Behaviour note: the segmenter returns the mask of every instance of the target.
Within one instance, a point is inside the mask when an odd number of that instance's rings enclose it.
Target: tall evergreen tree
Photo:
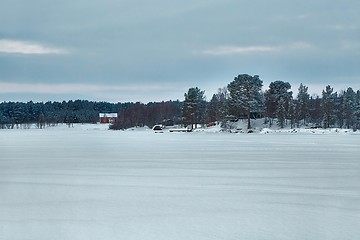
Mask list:
[[[329,128],[329,127],[334,125],[335,123],[335,102],[337,95],[336,91],[334,94],[333,90],[334,89],[329,86],[331,85],[327,85],[325,90],[322,91],[322,100],[321,105],[323,112],[323,127],[325,128]]]
[[[308,93],[308,87],[304,85],[301,83],[298,89],[297,100],[297,120],[299,121],[303,120],[304,125],[305,124],[309,117],[309,102],[310,96]]]
[[[354,129],[360,129],[360,90],[358,90],[356,94],[356,102],[355,111],[354,116],[355,114],[355,125]]]
[[[218,120],[218,111],[220,104],[218,99],[216,95],[217,94],[213,94],[213,95],[209,103],[208,108],[208,116],[209,122],[214,122]]]
[[[191,125],[192,128],[196,128],[196,124],[199,123],[204,123],[205,109],[205,98],[204,93],[206,92],[201,90],[197,87],[193,88],[190,88],[187,93],[184,94],[185,98],[182,111],[183,113],[184,123],[188,125]]]
[[[283,98],[280,98],[277,109],[276,108],[277,123],[280,128],[284,128],[285,125],[287,112],[285,108],[286,102],[287,101]]]
[[[290,127],[293,128],[297,122],[296,105],[297,104],[295,100],[291,100],[289,104],[288,115],[288,117],[290,121]]]
[[[261,91],[263,85],[263,81],[259,79],[259,75],[251,76],[247,74],[242,74],[234,78],[234,81],[228,84],[228,88],[230,95],[230,102],[231,106],[237,109],[246,113],[248,120],[248,129],[251,129],[251,121],[250,123],[251,112],[260,111],[263,105],[263,101]]]
[[[271,82],[269,86],[269,89],[265,91],[264,96],[265,98],[266,116],[270,118],[274,118],[278,117],[277,114],[278,113],[284,110],[285,112],[286,113],[288,112],[289,103],[292,98],[292,92],[290,91],[291,87],[290,83],[281,81],[274,81],[276,82]],[[280,105],[280,100],[282,99],[281,104],[283,105]],[[270,126],[271,124],[271,119],[270,121]],[[286,116],[287,114],[284,115]]]
[[[355,116],[357,104],[356,101],[356,94],[351,87],[349,87],[343,96],[343,117],[346,128],[353,128],[356,122],[356,114]]]
[[[319,96],[310,97],[309,102],[309,110],[310,122],[315,126],[313,127],[318,127],[322,126],[323,117],[322,100]]]
[[[209,113],[210,119],[209,119],[211,122],[216,121],[222,121],[224,120],[226,116],[228,111],[227,103],[229,96],[227,95],[229,95],[228,91],[226,87],[222,88],[219,88],[217,93],[213,95],[213,96],[209,104]]]

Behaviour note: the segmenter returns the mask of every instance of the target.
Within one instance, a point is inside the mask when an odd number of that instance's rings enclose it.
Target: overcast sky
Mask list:
[[[114,102],[141,101],[183,100],[185,92],[192,86],[205,90],[208,99],[221,87],[225,86],[239,74],[260,75],[266,89],[270,82],[278,80],[290,82],[295,95],[300,83],[307,85],[310,93],[320,93],[328,83],[338,91],[352,86],[357,91],[360,87],[360,0],[354,0],[247,0],[130,0],[0,0],[0,101],[55,101],[83,99]]]

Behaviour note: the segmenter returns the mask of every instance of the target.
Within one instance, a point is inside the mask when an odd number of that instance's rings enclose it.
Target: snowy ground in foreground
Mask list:
[[[199,132],[193,133],[155,133],[151,131],[107,131],[96,125],[71,128],[61,127],[39,130],[0,130],[0,240],[114,240],[125,239],[148,240],[258,239],[320,240],[329,239],[358,240],[360,235],[360,136],[355,134],[236,134]]]

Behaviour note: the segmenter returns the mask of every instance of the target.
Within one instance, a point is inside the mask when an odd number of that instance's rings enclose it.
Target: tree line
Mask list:
[[[31,101],[26,103],[20,102],[4,102],[0,103],[0,129],[29,128],[34,125],[38,128],[42,128],[59,124],[67,124],[70,126],[75,123],[97,123],[99,120],[99,113],[118,113],[118,120],[112,129],[122,129],[134,126],[151,126],[157,123],[175,122],[178,123],[181,121],[181,101],[153,102],[146,104],[138,102],[119,103],[97,102],[81,100],[59,102],[39,102],[35,103]]]
[[[134,103],[130,102],[130,103],[121,104],[121,105],[118,111],[118,116],[117,120],[114,124],[110,125],[110,129],[117,130],[124,129],[132,127],[141,127],[146,126],[151,127],[157,124],[170,125],[178,124],[182,124],[182,102],[178,101],[155,102],[151,102],[146,104],[138,102]]]
[[[328,128],[332,127],[360,129],[360,90],[355,91],[350,87],[338,93],[329,85],[323,90],[321,96],[309,96],[308,87],[301,83],[295,96],[291,90],[292,86],[289,82],[277,81],[271,82],[267,90],[262,90],[263,82],[258,75],[239,74],[225,87],[219,88],[209,101],[206,100],[205,92],[197,87],[190,88],[184,95],[184,101],[151,102],[146,104],[140,102],[114,103],[81,100],[57,102],[4,102],[0,103],[0,128],[28,128],[33,125],[40,128],[61,123],[65,123],[70,126],[75,123],[95,123],[99,121],[99,113],[118,113],[118,120],[109,128],[114,129],[124,129],[136,126],[152,126],[156,124],[162,124],[166,125],[179,124],[195,127],[199,124],[207,124],[217,122],[224,123],[241,119],[247,119],[249,130],[251,126],[251,118],[264,118],[265,123],[271,126],[275,124],[281,128],[288,125],[293,128],[302,126]]]
[[[83,100],[77,100],[71,101],[55,102],[37,102],[35,103],[31,101],[26,103],[20,102],[4,102],[0,103],[0,128],[29,128],[33,123],[39,128],[43,128],[50,125],[55,125],[61,123],[73,124],[74,123],[96,123],[98,120],[98,116],[99,112],[115,112],[119,109],[119,104],[115,104],[104,102],[94,102]]]
[[[240,74],[224,88],[220,88],[216,94],[214,94],[208,103],[205,99],[204,92],[197,87],[189,89],[185,96],[182,110],[183,114],[184,123],[194,126],[199,123],[203,124],[216,121],[222,122],[233,121],[240,119],[247,119],[248,125],[248,129],[251,129],[251,118],[264,118],[266,123],[270,126],[275,124],[282,128],[289,124],[291,128],[296,127],[304,126],[320,128],[328,128],[332,127],[360,129],[360,90],[355,91],[350,87],[337,93],[333,89],[330,85],[326,86],[321,96],[311,96],[308,92],[308,87],[302,84],[298,88],[298,93],[294,96],[289,82],[277,81],[271,82],[267,90],[262,91],[263,82],[257,75],[253,76],[246,74]]]

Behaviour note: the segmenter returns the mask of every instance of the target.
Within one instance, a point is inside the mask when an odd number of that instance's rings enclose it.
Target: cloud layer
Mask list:
[[[121,85],[91,84],[85,83],[81,84],[77,83],[62,84],[60,83],[56,84],[46,83],[18,83],[0,82],[0,96],[4,95],[8,96],[12,94],[21,94],[25,97],[18,101],[26,101],[35,100],[28,96],[36,96],[35,101],[45,101],[37,98],[42,95],[48,96],[52,95],[52,101],[59,101],[66,100],[60,96],[66,96],[71,97],[67,100],[77,99],[81,96],[88,96],[87,100],[105,101],[116,102],[121,101],[125,102],[134,97],[146,99],[147,102],[154,101],[160,101],[170,99],[168,94],[163,93],[168,93],[172,94],[178,90],[180,86],[175,86],[168,84],[133,84]],[[9,101],[16,101],[18,100],[10,98]],[[156,97],[152,93],[157,93]],[[184,92],[186,89],[182,89]]]
[[[178,1],[158,0],[155,4],[146,0],[128,1],[109,0],[104,2],[79,0],[47,1],[25,1],[3,0],[0,3],[0,81],[8,86],[2,85],[8,92],[0,92],[0,100],[19,100],[32,98],[43,101],[62,98],[86,98],[109,99],[131,101],[145,101],[162,97],[166,100],[171,99],[182,99],[185,91],[191,87],[198,87],[205,90],[208,98],[220,88],[225,86],[237,75],[243,73],[260,75],[265,85],[277,80],[288,81],[296,88],[301,82],[308,86],[345,85],[360,89],[360,43],[359,39],[360,19],[360,0],[339,1],[319,0],[315,1],[261,0],[248,1],[236,0],[218,0]],[[162,86],[153,90],[152,86]],[[53,91],[54,85],[59,91]]]
[[[38,43],[34,43],[25,41],[13,40],[4,39],[0,39],[0,53],[5,53],[26,54],[35,54],[39,55],[44,54],[66,54],[70,52],[66,49],[58,48],[47,47]]]
[[[166,90],[171,89],[171,87],[162,85],[151,84],[141,84],[119,85],[90,84],[55,84],[37,83],[33,84],[25,83],[14,83],[0,82],[0,93],[12,93],[16,92],[31,93],[50,93],[54,94],[69,93],[87,92],[110,91],[140,91],[138,92],[147,91],[153,91]]]
[[[296,43],[292,43],[284,45],[277,45],[271,46],[267,45],[247,46],[222,46],[208,49],[200,51],[194,51],[194,53],[198,53],[208,55],[222,55],[245,54],[268,53],[281,52],[279,51],[299,50],[312,49],[316,48],[312,45],[308,43],[304,42],[294,42]]]

